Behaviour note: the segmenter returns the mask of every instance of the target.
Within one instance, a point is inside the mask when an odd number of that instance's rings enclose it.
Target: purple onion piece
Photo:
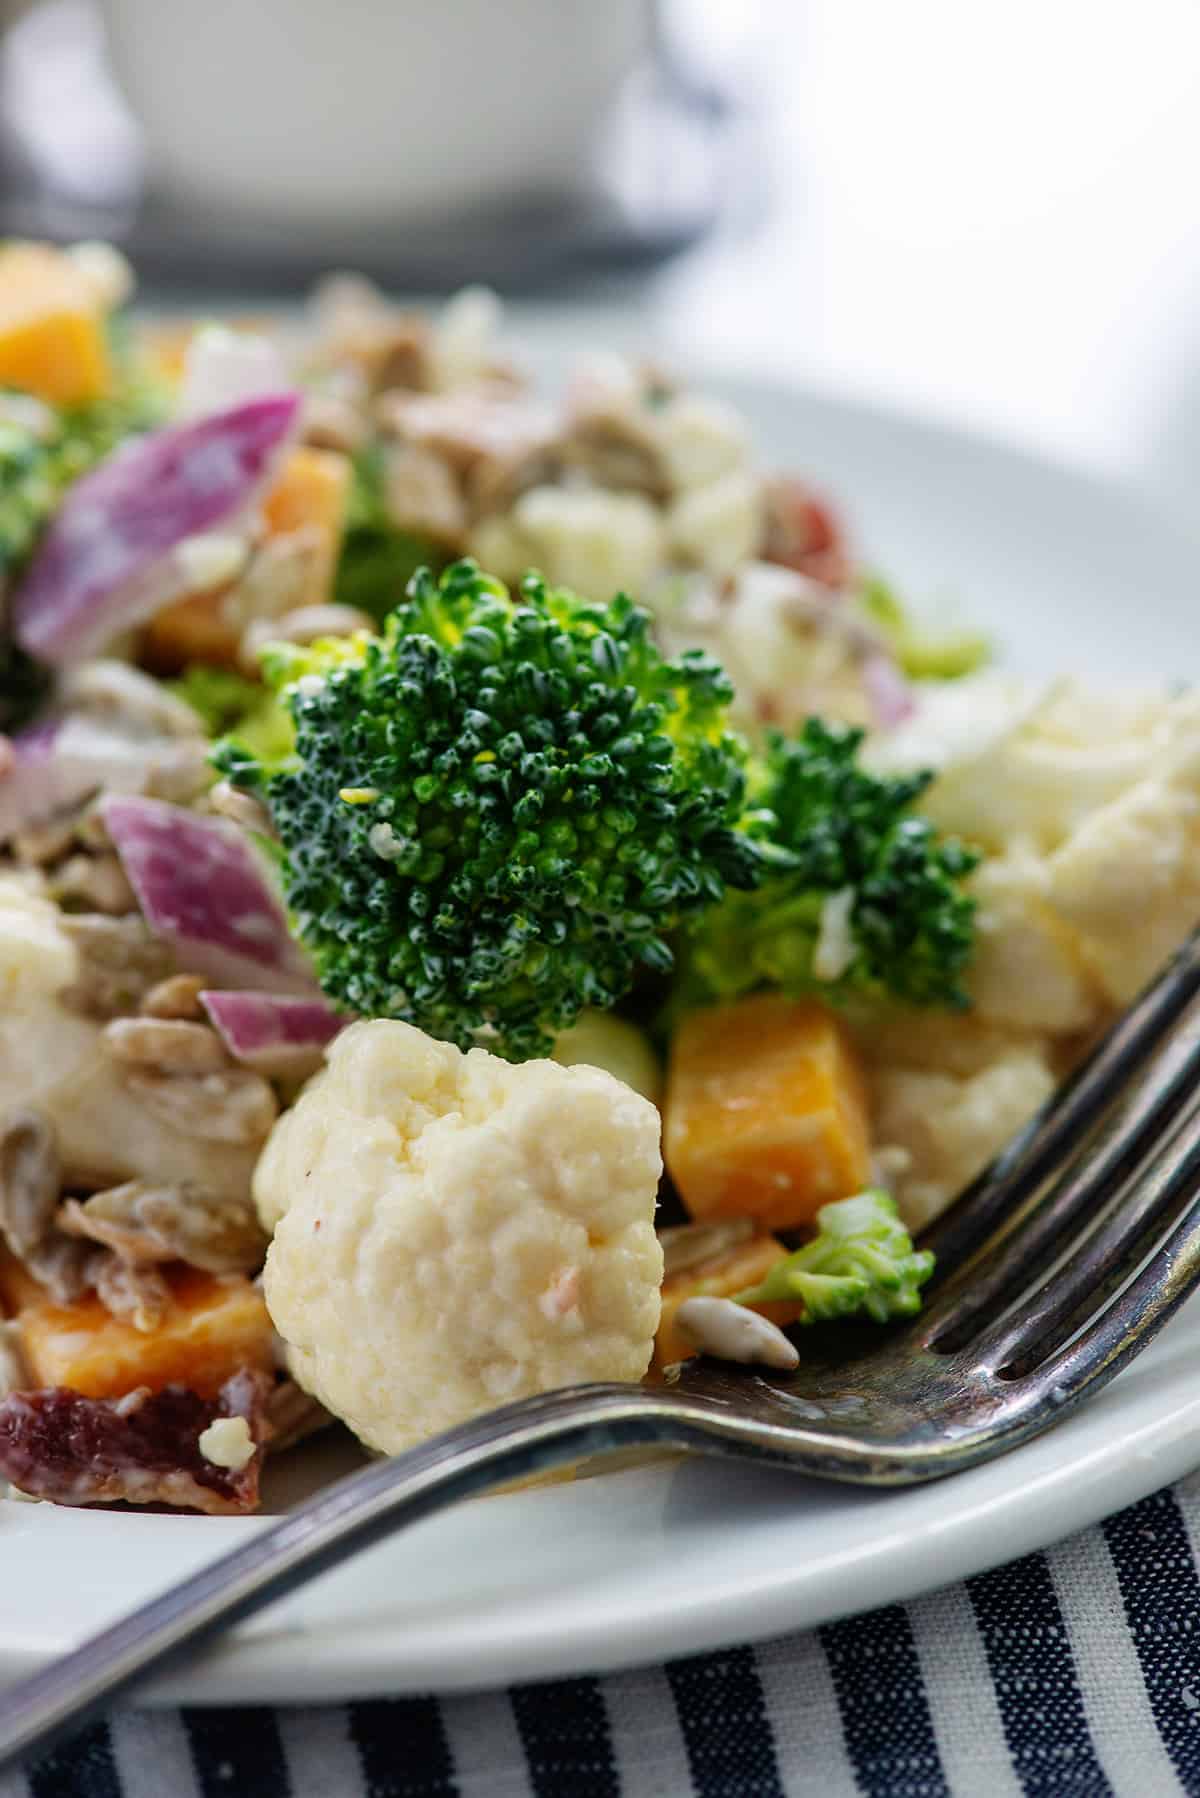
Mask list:
[[[137,792],[143,788],[152,767],[147,745],[99,721],[78,716],[44,721],[11,738],[12,764],[0,777],[0,844],[6,843],[19,831],[79,804],[102,788],[117,792]]]
[[[102,801],[102,816],[151,930],[174,947],[180,968],[201,974],[216,985],[315,996],[316,987],[309,965],[289,932],[283,907],[262,861],[242,833],[226,821],[152,799],[112,797]]]
[[[116,634],[146,619],[181,590],[182,566],[173,555],[188,538],[239,524],[270,483],[299,423],[300,394],[288,391],[250,401],[197,420],[170,426],[127,443],[68,490],[12,599],[12,620],[15,639],[29,654],[50,664],[67,665],[99,652]]]
[[[915,708],[911,692],[903,674],[889,654],[877,652],[865,655],[862,665],[863,685],[872,707],[877,725],[882,729],[894,728],[911,716]]]
[[[302,1077],[316,1070],[330,1041],[350,1021],[320,1000],[254,991],[206,990],[199,998],[234,1059],[268,1076]]]

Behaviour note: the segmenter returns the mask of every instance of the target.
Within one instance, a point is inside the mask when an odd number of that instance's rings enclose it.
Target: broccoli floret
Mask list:
[[[282,879],[293,922],[331,999],[359,1013],[401,1018],[461,1047],[479,1042],[514,1060],[544,1054],[586,1006],[609,1008],[628,990],[639,968],[668,969],[673,958],[665,936],[680,920],[721,898],[727,884],[755,879],[760,853],[736,827],[744,808],[743,745],[724,727],[731,686],[718,665],[700,651],[665,661],[650,641],[648,616],[623,596],[599,606],[528,576],[515,595],[464,560],[437,577],[422,569],[377,639],[365,633],[300,649],[278,646],[264,657],[264,676],[292,715],[295,753],[282,760],[265,759],[234,739],[217,746],[212,759],[229,780],[264,799],[280,838]]]
[[[434,543],[397,527],[388,514],[384,496],[381,451],[374,443],[355,454],[342,543],[334,580],[334,599],[339,603],[359,609],[380,624],[400,599],[417,568],[439,561]]]
[[[879,576],[871,575],[862,580],[858,594],[860,605],[882,632],[903,672],[913,679],[956,679],[975,671],[991,659],[992,649],[988,639],[980,633],[966,630],[935,630],[915,621],[891,585]]]
[[[920,1289],[933,1272],[934,1258],[930,1251],[916,1251],[891,1196],[879,1189],[869,1189],[854,1197],[825,1205],[817,1214],[818,1235],[803,1247],[776,1263],[758,1285],[735,1294],[736,1302],[745,1305],[800,1299],[804,1307],[801,1323],[815,1323],[863,1313],[880,1323],[920,1310]]]
[[[959,981],[972,947],[974,904],[961,885],[979,858],[957,841],[940,839],[933,825],[910,811],[933,777],[926,772],[884,780],[856,765],[863,732],[810,718],[797,739],[770,734],[762,761],[751,776],[751,791],[765,818],[772,850],[784,865],[753,892],[731,893],[701,920],[691,944],[683,1000],[731,999],[760,986],[774,986],[792,994],[817,993],[834,1001],[883,996],[918,1006],[967,1004]]]

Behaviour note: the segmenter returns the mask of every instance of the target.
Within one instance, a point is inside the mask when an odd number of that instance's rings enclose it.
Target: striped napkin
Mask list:
[[[1064,1543],[905,1606],[895,1605],[755,1647],[739,1647],[604,1678],[574,1678],[477,1696],[410,1697],[309,1710],[233,1709],[118,1713],[20,1774],[0,1778],[0,1798],[557,1798],[946,1798],[1143,1798],[1200,1793],[1200,1473]]]

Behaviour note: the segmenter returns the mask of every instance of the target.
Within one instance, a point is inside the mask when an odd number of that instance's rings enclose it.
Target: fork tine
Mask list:
[[[1151,1340],[1200,1283],[1200,1200],[1195,1199],[1149,1262],[1123,1292],[1085,1331],[1067,1343],[1028,1376],[1060,1408],[1081,1398],[1112,1377]]]
[[[1192,1002],[1149,1067],[1118,1098],[1047,1190],[999,1237],[992,1251],[954,1273],[926,1311],[921,1332],[924,1342],[942,1352],[952,1352],[975,1338],[1066,1251],[1072,1230],[1090,1230],[1110,1205],[1118,1209],[1127,1191],[1127,1179],[1152,1147],[1158,1144],[1200,1086],[1200,998]],[[1127,1224],[1119,1219],[1109,1239],[1115,1248],[1123,1238]]]
[[[943,1284],[1052,1173],[1152,1052],[1200,989],[1200,930],[1196,930],[1074,1073],[987,1169],[972,1181],[951,1207],[922,1235],[921,1246],[933,1250],[937,1261],[929,1292]]]
[[[1051,1355],[1089,1319],[1096,1316],[1140,1266],[1163,1233],[1194,1202],[1200,1189],[1200,1107],[1195,1107],[1144,1168],[1137,1169],[1119,1199],[1063,1265],[1027,1300],[971,1341],[971,1353],[981,1363],[1010,1376],[1028,1370]]]

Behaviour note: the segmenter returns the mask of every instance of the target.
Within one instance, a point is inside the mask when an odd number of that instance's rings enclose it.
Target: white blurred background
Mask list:
[[[225,169],[216,185],[234,215],[254,164],[296,138],[280,94],[312,120],[312,140],[333,158],[370,92],[395,146],[371,162],[364,192],[411,196],[478,127],[488,164],[505,162],[506,146],[482,127],[480,97],[507,57],[525,73],[531,113],[544,121],[546,183],[561,171],[548,83],[561,103],[577,57],[597,69],[596,19],[627,41],[642,7],[645,32],[677,40],[694,93],[718,89],[726,101],[723,148],[709,159],[704,135],[662,133],[660,109],[623,143],[624,176],[647,216],[674,206],[675,233],[654,219],[642,255],[551,270],[519,248],[505,273],[526,276],[522,305],[581,334],[652,340],[692,360],[714,359],[934,413],[1074,459],[1134,471],[1189,507],[1200,458],[1200,8],[1188,0],[836,0],[645,0],[625,0],[608,15],[591,0],[531,0],[481,11],[500,23],[494,42],[464,28],[476,0],[269,0],[342,34],[339,67],[327,70],[313,51],[274,80],[232,0],[101,0],[134,38],[169,5],[174,27],[161,32],[177,111]],[[130,121],[111,96],[87,99],[79,67],[39,86],[30,55],[6,60],[2,97],[51,165],[74,159],[76,182],[100,184],[104,158],[78,155],[76,143],[99,123],[119,165]],[[405,140],[405,115],[389,84],[361,71],[429,57],[446,122],[445,143]],[[504,219],[491,200],[477,221],[446,226],[462,277],[489,273]],[[249,294],[236,243],[215,242],[202,264],[204,306]],[[42,0],[42,22],[81,18],[86,0]],[[525,243],[542,252],[571,225],[549,217]],[[152,303],[169,292],[153,266],[142,292]],[[277,277],[270,298],[294,296],[298,282]],[[171,300],[197,299],[176,269]],[[303,80],[323,102],[304,105]]]
[[[774,365],[803,379],[918,406],[1084,460],[1136,468],[1187,499],[1200,481],[1200,7],[1191,0],[971,0],[785,0],[764,8],[765,43],[759,66],[771,148],[769,209],[741,242],[717,239],[656,279],[653,304],[663,331],[693,353]],[[707,10],[716,23],[734,10],[717,2]]]

